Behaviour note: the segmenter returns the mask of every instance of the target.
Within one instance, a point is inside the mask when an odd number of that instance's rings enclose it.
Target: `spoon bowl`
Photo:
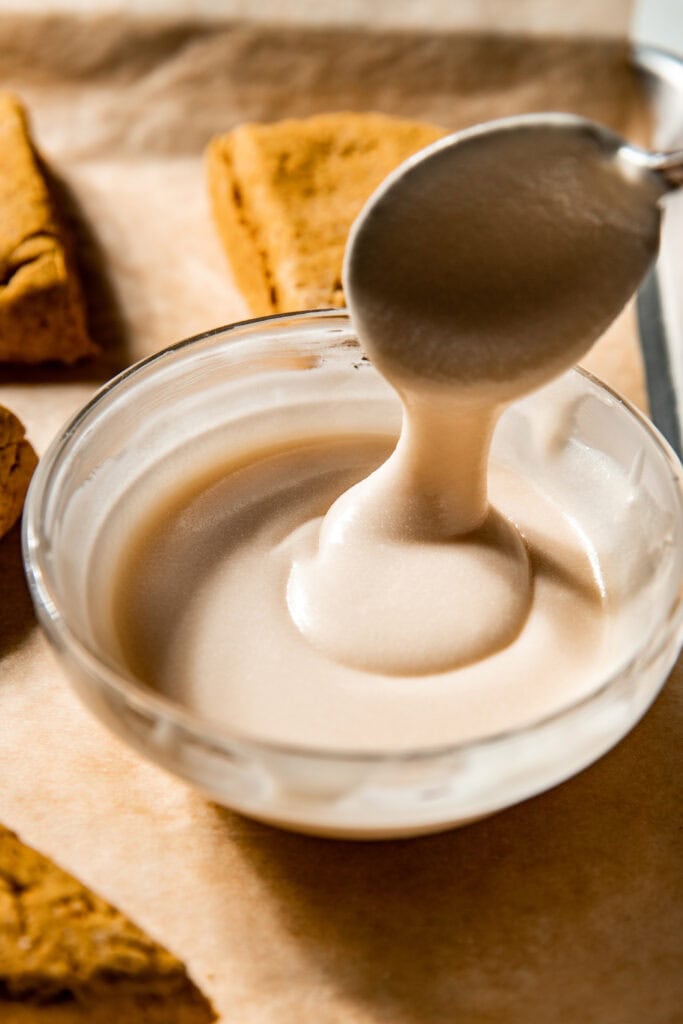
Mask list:
[[[343,276],[348,305],[366,351],[377,367],[400,389],[419,379],[422,385],[471,391],[484,383],[505,402],[542,383],[577,361],[615,318],[644,276],[659,247],[660,197],[681,180],[682,154],[649,154],[625,143],[619,135],[580,117],[552,113],[512,117],[480,125],[441,139],[403,163],[375,192],[354,225],[348,242]]]

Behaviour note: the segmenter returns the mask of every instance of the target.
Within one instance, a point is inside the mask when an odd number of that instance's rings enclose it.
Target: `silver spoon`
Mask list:
[[[512,117],[475,127],[439,140],[403,163],[372,196],[351,230],[344,264],[344,291],[361,341],[378,368],[403,393],[411,391],[419,378],[420,387],[457,384],[468,392],[482,380],[497,384],[503,402],[550,378],[579,359],[616,316],[636,288],[656,254],[659,242],[660,198],[683,182],[683,153],[650,153],[631,145],[610,130],[577,116],[552,113]]]

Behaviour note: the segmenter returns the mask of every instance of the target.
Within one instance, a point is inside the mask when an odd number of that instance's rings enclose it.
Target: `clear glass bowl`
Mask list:
[[[397,432],[400,420],[397,399],[361,353],[346,313],[328,311],[270,318],[219,329],[175,346],[129,369],[101,390],[66,427],[40,463],[30,489],[24,521],[24,559],[37,614],[81,699],[103,722],[144,755],[193,784],[214,800],[261,820],[302,831],[342,837],[381,838],[441,830],[485,816],[563,781],[601,756],[632,728],[658,693],[679,651],[683,628],[683,496],[681,466],[656,430],[625,402],[583,371],[573,371],[507,410],[494,439],[494,458],[539,481],[580,523],[599,492],[605,539],[617,553],[624,642],[623,662],[589,696],[523,728],[437,748],[361,753],[317,748],[315,735],[304,748],[278,745],[239,735],[197,716],[140,683],[122,668],[107,626],[107,587],[126,536],[125,493],[149,479],[156,488],[223,455],[235,431],[247,430],[250,418],[266,416],[276,433],[283,408],[323,401],[329,429],[363,429],[372,423]]]

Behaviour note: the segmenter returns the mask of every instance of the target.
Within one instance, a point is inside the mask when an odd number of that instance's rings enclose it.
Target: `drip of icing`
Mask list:
[[[383,466],[337,499],[322,523],[301,527],[286,588],[291,619],[308,641],[335,661],[375,672],[407,676],[445,671],[486,658],[510,644],[524,627],[533,598],[533,577],[524,541],[513,524],[488,505],[487,457],[494,426],[506,404],[571,366],[593,343],[624,305],[656,254],[659,232],[658,200],[665,188],[655,175],[636,175],[587,123],[552,118],[542,121],[515,120],[441,141],[400,170],[372,198],[352,231],[345,266],[345,289],[353,320],[368,356],[402,398],[403,424],[398,446]]]

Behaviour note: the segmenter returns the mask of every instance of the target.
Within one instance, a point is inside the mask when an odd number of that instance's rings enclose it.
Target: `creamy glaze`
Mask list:
[[[455,670],[413,676],[370,672],[330,658],[304,638],[286,613],[285,590],[292,562],[314,545],[324,512],[345,489],[374,469],[391,450],[389,438],[324,438],[324,412],[311,416],[311,434],[318,442],[284,448],[253,446],[249,460],[216,467],[215,474],[194,479],[135,514],[140,528],[128,544],[116,587],[116,626],[126,664],[146,684],[215,723],[245,735],[280,742],[354,750],[397,749],[444,744],[501,731],[544,716],[593,691],[619,651],[611,613],[604,600],[598,558],[580,531],[550,499],[518,476],[496,465],[491,468],[490,493],[501,514],[516,522],[525,539],[534,576],[533,598],[524,630],[500,652]],[[437,644],[449,617],[424,615],[441,570],[438,554],[424,562],[422,548],[411,598],[414,620],[428,639]],[[382,613],[374,618],[392,641],[393,600],[402,601],[401,587],[381,598]]]

